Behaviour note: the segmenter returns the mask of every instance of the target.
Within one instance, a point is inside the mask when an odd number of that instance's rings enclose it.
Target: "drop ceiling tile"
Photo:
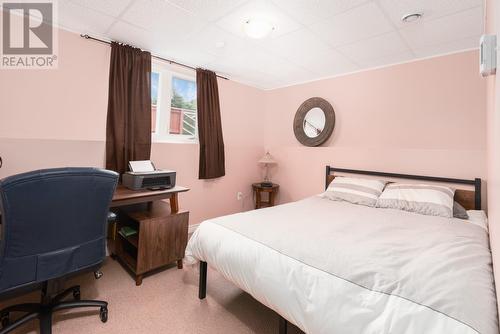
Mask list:
[[[166,58],[172,60],[194,67],[205,67],[205,65],[210,63],[216,60],[217,58],[215,55],[205,52],[201,49],[195,46],[183,48],[177,48],[164,52],[158,51],[155,53],[162,55]]]
[[[243,75],[245,76],[236,75],[231,77],[231,80],[233,80],[262,89],[270,89],[284,84],[284,82],[279,80],[274,77],[264,73],[258,72],[252,72],[254,73]],[[223,73],[225,72],[220,72]]]
[[[306,69],[314,73],[318,77],[325,77],[345,73],[356,71],[359,67],[342,54],[334,50],[321,53],[310,53],[310,55],[294,61]]]
[[[196,46],[203,50],[203,51],[213,55],[224,55],[228,49],[240,49],[248,45],[243,39],[229,33],[213,24],[210,24],[201,31],[184,40],[178,44],[171,46],[176,47],[183,48],[187,46]]]
[[[482,7],[477,7],[472,9],[430,21],[425,21],[407,27],[400,30],[402,36],[410,46],[414,50],[433,45],[450,42],[469,37],[479,37],[483,32],[483,11]]]
[[[312,53],[323,53],[331,49],[331,48],[328,44],[324,42],[313,33],[305,29],[301,29],[280,37],[263,42],[262,46],[273,54],[292,59],[299,59],[303,57],[306,57]]]
[[[131,0],[68,0],[78,5],[95,10],[104,14],[109,15],[114,17],[118,17],[127,7],[131,2]],[[62,1],[58,2],[61,3]]]
[[[294,74],[288,74],[290,75],[285,75],[281,77],[277,78],[277,81],[281,83],[280,86],[276,87],[270,87],[273,88],[277,88],[287,86],[291,86],[305,83],[320,79],[317,75],[313,74],[310,74],[298,76]]]
[[[58,15],[57,22],[58,26],[77,33],[93,33],[102,36],[114,22],[115,18],[101,13],[91,9],[68,2],[60,2],[58,8]]]
[[[259,56],[254,56],[259,67],[259,70],[265,73],[269,74],[277,80],[300,80],[298,81],[308,80],[315,75],[313,72],[306,69],[288,60],[280,58],[271,58],[267,57],[267,59],[260,57],[264,60],[259,60]]]
[[[409,52],[405,52],[397,54],[387,55],[383,57],[379,58],[374,58],[365,60],[360,62],[360,66],[365,69],[383,66],[396,64],[406,62],[416,58],[412,53],[408,51]]]
[[[391,31],[393,27],[378,6],[375,3],[371,2],[355,8],[349,11],[335,16],[330,19],[321,21],[310,26],[310,29],[332,45],[337,46],[354,42]]]
[[[274,55],[262,50],[246,46],[242,49],[233,50],[223,55],[219,56],[217,61],[226,63],[233,62],[240,62],[239,67],[244,70],[235,70],[241,73],[242,76],[250,74],[254,71],[261,73],[264,73],[281,81],[283,77],[288,77],[293,76],[302,78],[305,77],[309,78],[313,73],[303,68],[299,65],[285,58]],[[244,57],[241,56],[243,53]]]
[[[195,66],[203,66],[216,60],[220,56],[224,54],[226,50],[244,46],[244,44],[239,42],[238,38],[218,28],[213,24],[208,26],[201,31],[183,40],[171,43],[162,43],[157,46],[158,53],[164,55],[168,55],[169,58]]]
[[[443,43],[435,45],[429,46],[414,50],[415,55],[419,58],[427,57],[432,56],[444,54],[468,49],[477,48],[479,47],[479,37],[471,37],[459,40],[448,43]]]
[[[107,35],[110,40],[121,42],[146,50],[152,51],[153,52],[156,46],[161,43],[161,39],[148,31],[138,27],[122,21],[117,21],[111,28],[108,32]]]
[[[256,57],[254,52],[250,49],[246,47],[232,46],[226,48],[220,53],[217,56],[214,62],[222,66],[227,70],[231,72],[239,75],[243,75],[246,73],[251,73],[254,71],[260,71],[259,64],[255,60]]]
[[[123,15],[121,19],[131,24],[154,33],[163,35],[165,41],[174,41],[181,40],[202,29],[207,23],[207,22],[180,8],[163,0],[135,0],[133,4],[127,10]]]
[[[301,27],[299,23],[292,19],[281,11],[280,9],[270,2],[265,0],[251,0],[216,22],[218,26],[233,34],[244,38],[250,40],[244,33],[244,23],[250,19],[260,19],[270,22],[275,28],[268,38],[275,38],[298,29]]]
[[[265,82],[261,80],[260,80],[257,82],[252,82],[236,76],[232,76],[230,80],[252,87],[263,90],[268,90],[275,86],[271,85],[269,85]],[[220,71],[216,73],[222,73]]]
[[[344,55],[358,63],[371,59],[378,59],[391,54],[401,54],[405,52],[409,52],[410,50],[397,32],[391,32],[387,34],[381,35],[351,44],[340,47],[337,49]]]
[[[369,1],[370,0],[317,0],[313,1],[309,0],[272,0],[278,7],[301,23],[307,25],[314,24],[320,19],[325,19],[341,13],[360,5]]]
[[[263,76],[256,78],[256,81],[251,81],[247,79],[249,78],[243,78],[238,76],[234,76],[230,79],[237,82],[253,87],[264,90],[268,90],[272,89],[286,85],[284,82]]]
[[[220,59],[215,59],[215,60],[207,64],[207,67],[218,73],[226,74],[231,76],[231,78],[236,77],[240,77],[240,78],[245,75],[244,71],[236,65],[226,62]]]
[[[260,87],[266,83],[274,78],[272,75],[262,72],[254,68],[251,70],[246,69],[241,67],[237,64],[227,62],[220,58],[216,58],[213,62],[208,63],[205,67],[230,78],[241,82],[248,83],[256,84]]]
[[[405,15],[411,13],[419,12],[424,14],[422,21],[432,20],[443,16],[455,13],[475,7],[483,5],[483,0],[405,0],[378,0],[382,8],[388,15],[396,26],[401,27],[412,24],[413,23],[402,23],[401,18]],[[416,21],[414,24],[418,24]]]
[[[167,0],[167,1],[180,7],[194,14],[207,20],[212,21],[217,19],[223,16],[235,8],[247,1],[248,0],[209,0],[211,1],[203,0]]]

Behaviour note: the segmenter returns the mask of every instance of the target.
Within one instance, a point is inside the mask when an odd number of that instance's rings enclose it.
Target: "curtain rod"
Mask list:
[[[196,68],[188,65],[184,64],[171,60],[155,55],[151,54],[152,58],[166,62],[170,64],[174,64],[179,66],[193,70],[196,70]],[[81,37],[87,39],[92,40],[106,44],[111,45],[111,42],[101,39],[90,36],[87,34],[80,34]],[[216,74],[217,77],[225,80],[229,80],[228,78],[220,75]]]

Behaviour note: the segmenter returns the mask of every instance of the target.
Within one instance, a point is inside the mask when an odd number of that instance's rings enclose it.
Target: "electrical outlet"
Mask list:
[[[241,201],[243,198],[243,193],[241,192],[237,192],[237,196],[236,196],[238,201]]]

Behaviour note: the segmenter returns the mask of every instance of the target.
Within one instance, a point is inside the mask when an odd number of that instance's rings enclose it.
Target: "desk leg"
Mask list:
[[[135,277],[136,286],[140,286],[142,284],[143,276],[141,275],[139,275]]]
[[[205,299],[206,297],[207,283],[207,263],[202,261],[200,261],[200,265],[199,284],[199,299]]]
[[[279,321],[279,334],[287,334],[287,330],[288,324],[287,320],[280,316]]]
[[[173,193],[169,200],[170,201],[171,213],[173,214],[178,212],[179,210],[178,200],[178,196],[177,193]]]
[[[181,259],[179,260],[177,260],[177,268],[179,269],[183,269],[183,260]]]

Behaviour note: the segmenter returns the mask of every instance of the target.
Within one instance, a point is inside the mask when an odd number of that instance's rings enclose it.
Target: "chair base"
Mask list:
[[[0,316],[2,327],[0,334],[5,334],[9,333],[15,329],[28,322],[35,319],[39,319],[40,334],[52,334],[52,317],[53,313],[61,310],[86,307],[97,307],[101,309],[99,315],[102,322],[106,322],[108,318],[108,303],[104,301],[90,300],[80,300],[80,286],[74,286],[51,298],[48,295],[45,287],[42,291],[42,299],[41,303],[32,303],[13,305],[6,308],[0,311]],[[15,321],[11,322],[11,312],[21,312],[26,314]],[[62,301],[72,293],[74,301]]]

